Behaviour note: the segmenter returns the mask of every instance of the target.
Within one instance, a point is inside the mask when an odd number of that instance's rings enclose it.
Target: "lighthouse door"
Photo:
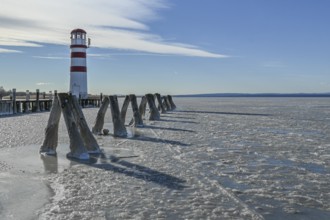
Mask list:
[[[78,99],[80,92],[80,85],[77,85],[75,82],[73,85],[72,91],[72,95],[75,95]]]

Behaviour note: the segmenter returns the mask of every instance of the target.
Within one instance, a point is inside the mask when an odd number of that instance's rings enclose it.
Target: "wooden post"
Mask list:
[[[146,94],[146,96],[148,103],[150,111],[149,120],[160,120],[160,114],[155,104],[154,99],[154,95],[152,94]]]
[[[24,104],[26,106],[22,107],[24,108],[24,111],[25,113],[29,112],[30,108],[30,100],[29,102],[30,98],[30,95],[29,90],[26,90],[26,100]]]
[[[144,96],[141,98],[140,107],[139,105],[139,110],[141,117],[144,117],[145,115],[146,108],[147,102],[147,100],[146,96]]]
[[[133,111],[134,123],[134,127],[142,127],[144,126],[142,118],[140,113],[139,110],[137,102],[137,99],[135,95],[130,93],[129,98],[131,102],[131,106]]]
[[[130,101],[130,99],[128,95],[126,95],[121,109],[120,114],[121,120],[124,125],[125,123],[126,115],[127,111]]]
[[[70,153],[67,154],[67,156],[73,158],[78,159],[82,159],[82,160],[90,158],[87,149],[79,132],[79,129],[75,117],[73,113],[73,106],[72,97],[65,93],[59,93],[58,95],[60,103],[62,109],[62,113],[64,117],[69,136],[70,142]]]
[[[26,99],[27,101],[30,100],[30,94],[29,90],[26,90]]]
[[[45,104],[46,96],[46,92],[43,92],[43,101],[41,107],[41,111],[45,111]]]
[[[105,115],[106,113],[110,102],[109,97],[104,97],[102,104],[97,114],[97,116],[93,127],[92,130],[93,133],[98,135],[102,134],[102,130],[104,125],[104,121]]]
[[[40,99],[40,91],[38,88],[36,91],[36,110],[35,108],[36,112],[40,112],[40,101],[39,103]]]
[[[101,152],[98,144],[90,129],[89,128],[83,113],[76,97],[77,96],[72,96],[73,112],[75,118],[79,128],[79,130],[85,145],[88,151],[88,153],[99,153]]]
[[[17,112],[16,97],[16,89],[14,89],[16,88],[12,89],[12,95],[13,109],[13,114],[16,114]]]
[[[161,99],[161,95],[158,93],[155,94],[155,95],[158,102],[158,109],[162,110],[161,111],[161,113],[166,113],[166,111],[162,103]]]
[[[58,130],[61,113],[61,107],[57,96],[55,96],[53,100],[53,104],[51,110],[47,126],[45,130],[45,137],[42,145],[40,148],[39,153],[49,155],[56,155],[56,149],[58,145]]]
[[[112,119],[114,128],[114,136],[123,137],[127,137],[127,131],[125,126],[122,122],[120,116],[118,101],[117,96],[109,96],[110,102],[110,106],[112,115]]]
[[[22,111],[22,102],[20,101],[16,101],[16,113],[21,113]]]
[[[168,97],[168,100],[171,106],[171,110],[175,110],[176,109],[176,105],[174,103],[171,95],[166,96]]]

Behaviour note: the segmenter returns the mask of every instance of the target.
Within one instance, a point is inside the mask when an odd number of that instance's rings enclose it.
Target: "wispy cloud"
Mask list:
[[[21,53],[23,52],[18,50],[6,49],[0,48],[0,53]]]
[[[44,86],[51,85],[54,83],[46,82],[37,82],[36,85],[39,86]]]
[[[71,59],[69,57],[65,57],[53,56],[33,56],[33,58],[44,59],[58,60],[65,59]]]
[[[137,52],[132,52],[130,53],[112,53],[102,54],[98,54],[88,53],[88,57],[101,58],[109,58],[117,56],[172,56],[168,54],[151,53]]]
[[[39,46],[46,43],[68,45],[69,32],[73,29],[78,27],[86,30],[92,40],[92,45],[96,47],[145,52],[159,54],[165,54],[191,56],[221,58],[226,56],[220,54],[209,52],[195,46],[177,42],[170,42],[165,40],[161,37],[152,33],[147,24],[151,20],[157,19],[157,10],[169,8],[165,0],[122,0],[118,1],[114,0],[59,0],[55,1],[33,0],[26,1],[20,0],[1,0],[0,23],[0,45],[13,46]]]

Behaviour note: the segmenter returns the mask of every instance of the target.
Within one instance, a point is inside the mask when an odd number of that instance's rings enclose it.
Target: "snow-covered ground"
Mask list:
[[[247,219],[330,219],[330,103],[328,98],[173,98],[178,108],[174,111],[161,115],[161,121],[144,121],[146,126],[142,128],[129,128],[130,138],[115,138],[111,136],[98,136],[97,140],[105,154],[95,158],[86,164],[66,159],[69,140],[63,119],[61,119],[59,136],[58,157],[40,157],[38,151],[44,137],[43,131],[46,126],[49,113],[30,114],[0,118],[0,219]],[[88,123],[92,125],[96,117],[97,109],[83,109]],[[106,116],[105,128],[112,129],[110,108]],[[129,108],[126,123],[130,121],[132,114]]]

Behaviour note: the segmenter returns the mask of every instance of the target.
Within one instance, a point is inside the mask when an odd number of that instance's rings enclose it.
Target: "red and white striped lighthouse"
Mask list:
[[[71,46],[70,44],[71,52],[71,56],[70,79],[70,93],[78,98],[84,98],[82,99],[88,98],[87,83],[87,77],[86,54],[86,50],[90,44],[90,39],[86,40],[86,32],[82,29],[74,29],[71,33]]]

